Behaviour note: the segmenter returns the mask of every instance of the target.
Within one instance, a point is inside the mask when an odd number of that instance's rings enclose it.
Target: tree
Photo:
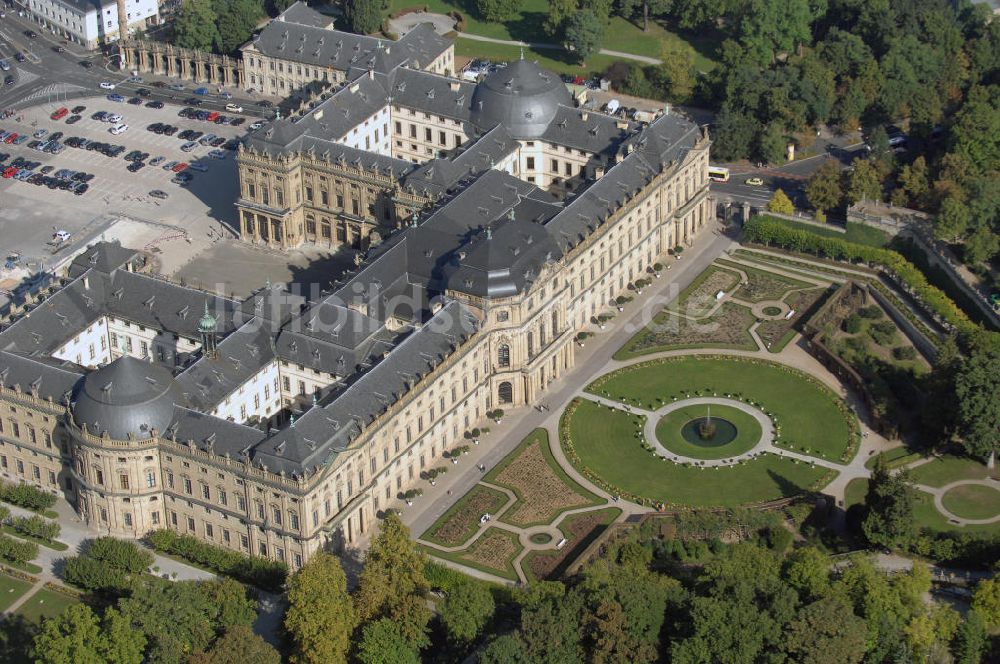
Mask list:
[[[214,9],[211,0],[183,0],[181,7],[174,22],[174,43],[178,46],[203,51],[209,51],[220,41],[220,37],[217,26],[217,17]]]
[[[345,16],[352,31],[361,34],[371,34],[380,28],[382,20],[382,0],[349,0],[345,3],[344,10]]]
[[[913,617],[905,630],[908,643],[915,657],[915,661],[925,662],[932,661],[940,661],[933,658],[934,653],[942,652],[947,653],[948,644],[956,633],[961,622],[961,617],[954,609],[944,604],[937,604]]]
[[[229,0],[224,11],[218,12],[218,21],[219,39],[218,50],[224,53],[234,53],[238,47],[248,40],[259,22],[265,15],[263,7],[259,0]]]
[[[787,142],[784,128],[777,122],[771,122],[765,128],[764,132],[759,135],[758,145],[756,151],[764,162],[771,164],[776,164],[781,162],[785,159]]]
[[[966,232],[971,221],[971,212],[962,195],[950,194],[941,200],[938,214],[934,221],[934,233],[936,238],[949,242],[958,241]]]
[[[513,17],[521,9],[521,0],[475,0],[474,5],[480,17],[489,22],[503,22]]]
[[[905,194],[910,204],[918,207],[922,206],[929,191],[929,183],[927,165],[924,155],[920,155],[910,164],[904,165],[900,172],[898,180],[899,186]]]
[[[794,213],[794,206],[792,202],[780,187],[774,193],[768,204],[768,210],[776,213],[789,215]]]
[[[1000,237],[987,224],[980,224],[973,233],[966,237],[963,246],[963,261],[969,265],[976,265],[989,261],[1000,249]]]
[[[985,622],[979,612],[975,610],[970,610],[960,625],[956,634],[954,644],[955,664],[979,664],[988,646],[988,639]]]
[[[479,583],[465,582],[458,584],[449,591],[445,601],[440,608],[440,618],[451,640],[460,643],[471,641],[477,637],[493,615],[495,608],[493,597],[488,588]]]
[[[288,599],[289,607],[284,620],[284,624],[293,644],[293,653],[290,659],[294,664],[313,664],[346,662],[350,636],[354,627],[354,612],[346,587],[346,578],[338,560],[332,555],[321,552],[313,556],[289,581]]]
[[[904,546],[910,542],[916,534],[916,528],[913,516],[913,508],[915,497],[908,473],[904,470],[895,474],[890,472],[883,459],[879,457],[870,480],[866,501],[868,512],[862,524],[862,529],[869,542],[876,545],[890,547]]]
[[[575,13],[565,21],[565,38],[567,43],[579,59],[583,62],[591,55],[600,50],[603,37],[603,25],[591,10],[583,10]]]
[[[104,615],[102,631],[105,639],[105,647],[104,654],[108,664],[142,664],[147,640],[145,635],[142,631],[134,629],[130,623],[120,612],[113,608],[108,608]]]
[[[789,585],[793,588],[805,599],[816,600],[826,595],[829,589],[830,559],[821,551],[814,547],[803,547],[793,552],[786,560],[784,566],[784,575]]]
[[[834,595],[816,601],[803,607],[785,631],[785,649],[792,661],[814,664],[850,664],[860,662],[866,652],[867,628],[865,621],[854,614],[852,608],[842,596]]]
[[[384,618],[367,624],[363,627],[361,639],[359,646],[358,659],[362,664],[420,664],[419,652],[407,640],[397,624],[388,619]]]
[[[675,103],[684,103],[690,100],[693,94],[696,81],[696,71],[694,63],[694,51],[687,43],[680,40],[666,40],[662,47],[660,54],[661,64],[652,68],[654,72],[655,84],[659,91],[659,96]]]
[[[567,18],[576,12],[578,7],[577,0],[551,0],[548,4],[548,13],[544,22],[543,27],[547,35],[554,39],[559,39],[562,37],[564,24]]]
[[[520,664],[526,660],[522,642],[516,634],[506,634],[492,640],[479,655],[479,664]]]
[[[107,642],[101,631],[98,619],[90,607],[84,604],[75,604],[70,606],[60,615],[44,621],[42,628],[34,640],[34,661],[38,664],[104,664]]]
[[[739,26],[741,40],[752,60],[761,65],[770,64],[778,53],[793,51],[796,45],[812,42],[811,25],[816,16],[809,0],[751,0],[745,4]]]
[[[978,583],[974,592],[970,608],[977,613],[987,627],[992,629],[1000,626],[1000,578],[996,577],[982,580]]]
[[[244,625],[236,625],[228,630],[214,642],[212,646],[206,653],[193,656],[188,664],[281,664],[281,654],[260,636],[254,633],[251,627]]]
[[[958,400],[958,425],[963,444],[970,454],[985,459],[995,453],[1000,442],[1000,400],[996,399],[1000,391],[1000,372],[996,371],[1000,363],[1000,344],[992,342],[989,335],[980,335],[972,338],[966,357],[961,363],[955,379],[955,393]],[[990,616],[985,611],[982,616],[990,623]]]
[[[371,543],[355,597],[355,606],[359,623],[387,617],[398,625],[411,645],[419,649],[427,644],[427,626],[431,616],[423,597],[430,587],[424,575],[425,557],[415,546],[398,515],[390,513],[383,519],[378,536]]]
[[[610,17],[611,11],[614,4],[614,0],[580,0],[580,10],[588,10],[592,12],[596,18],[600,21],[602,25],[607,23]]]
[[[577,590],[569,590],[559,601],[551,599],[542,602],[536,607],[522,611],[520,636],[522,641],[523,661],[535,664],[568,664],[582,661],[581,634],[582,597]]]
[[[847,195],[849,202],[853,204],[863,200],[880,201],[882,196],[882,185],[876,168],[873,162],[867,159],[853,161],[853,171],[850,172]]]
[[[837,161],[830,159],[825,161],[810,177],[807,183],[805,192],[807,200],[818,211],[829,211],[839,206],[843,196],[841,183],[842,179],[841,167]]]
[[[715,143],[713,147],[714,157],[722,161],[733,161],[749,157],[751,146],[756,136],[762,129],[760,123],[749,114],[724,106],[717,119],[717,125],[715,133]]]

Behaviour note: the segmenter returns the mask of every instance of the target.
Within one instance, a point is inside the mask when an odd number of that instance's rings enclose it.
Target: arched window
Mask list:
[[[552,314],[552,329],[553,337],[558,336],[559,325],[558,322],[558,311],[553,309]]]
[[[501,404],[509,404],[513,402],[513,389],[511,383],[505,381],[500,384],[498,388],[498,399]]]
[[[510,366],[510,349],[508,345],[504,344],[498,348],[498,366],[506,368]]]

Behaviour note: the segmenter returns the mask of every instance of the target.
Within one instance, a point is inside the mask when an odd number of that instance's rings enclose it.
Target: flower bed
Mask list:
[[[522,568],[529,580],[545,580],[558,578],[573,561],[622,513],[619,508],[607,508],[568,516],[561,522],[559,527],[568,541],[562,549],[550,551],[534,551],[526,555],[522,562]]]
[[[733,293],[733,297],[755,303],[770,300],[779,300],[791,290],[796,289],[810,288],[814,285],[766,270],[733,263],[723,260],[717,260],[715,264],[740,270],[747,276],[747,280]]]
[[[693,348],[707,348],[757,350],[757,345],[748,331],[755,321],[752,312],[744,306],[726,301],[711,316],[694,321],[664,311],[654,317],[653,322],[634,335],[613,357],[620,360],[663,351]]]
[[[516,534],[493,527],[491,527],[467,549],[465,553],[461,555],[461,559],[481,569],[483,568],[506,578],[517,578],[513,565],[513,561],[523,548],[520,544]]]
[[[550,523],[558,514],[568,509],[581,507],[602,502],[599,498],[568,477],[552,457],[547,434],[543,428],[532,433],[503,461],[486,476],[485,481],[509,488],[518,496],[518,500],[499,519],[505,522],[523,527]]]
[[[486,513],[494,514],[508,502],[508,496],[500,491],[480,485],[476,486],[460,499],[421,535],[420,539],[447,547],[459,546],[475,534],[479,529],[481,516]]]
[[[694,318],[700,318],[706,316],[716,304],[716,294],[720,291],[729,291],[739,283],[740,277],[736,272],[709,265],[687,288],[683,290],[675,301],[668,305],[669,309]]]

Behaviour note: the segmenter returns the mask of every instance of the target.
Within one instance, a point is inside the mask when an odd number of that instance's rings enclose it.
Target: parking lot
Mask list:
[[[12,179],[0,179],[0,252],[20,251],[28,262],[42,262],[50,269],[61,253],[66,255],[101,234],[118,216],[148,221],[149,235],[132,241],[153,241],[167,234],[187,233],[194,239],[226,235],[219,222],[232,228],[235,217],[234,204],[238,188],[234,152],[227,150],[224,159],[210,158],[209,153],[220,148],[199,144],[190,153],[180,150],[186,142],[177,136],[187,128],[229,139],[244,136],[248,124],[238,127],[178,117],[181,106],[168,104],[162,109],[112,102],[101,96],[60,103],[46,103],[24,110],[18,123],[13,117],[0,121],[0,129],[30,136],[40,129],[63,132],[61,143],[72,136],[122,146],[126,149],[114,158],[97,151],[68,147],[58,154],[44,153],[25,144],[0,144],[0,152],[10,154],[5,164],[17,157],[40,163],[36,172],[49,165],[53,172],[68,169],[94,175],[85,194],[77,196],[70,192]],[[162,168],[171,161],[204,166],[204,173],[186,169],[193,179],[183,186],[171,181],[177,173]],[[90,117],[99,110],[121,114],[129,129],[117,136],[110,133],[111,124]],[[81,104],[86,107],[77,123],[67,125],[64,118],[54,122],[49,116],[60,107],[72,108]],[[137,150],[148,155],[141,170],[129,172],[125,154]],[[65,230],[72,234],[70,241],[56,250],[46,244],[56,230]],[[153,134],[145,128],[158,121],[179,128],[173,136]],[[166,193],[164,200],[149,195],[154,189]],[[155,167],[147,164],[160,156],[164,161]]]

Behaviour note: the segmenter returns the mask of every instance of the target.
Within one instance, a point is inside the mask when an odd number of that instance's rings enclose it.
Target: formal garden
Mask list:
[[[554,458],[546,430],[540,429],[531,433],[477,484],[417,538],[424,551],[433,556],[444,559],[513,581],[548,578],[560,574],[589,542],[622,512],[618,508],[605,508],[607,502],[572,479]],[[531,549],[521,562],[517,560],[526,547]]]
[[[721,459],[739,456],[749,451],[759,443],[763,435],[762,427],[753,415],[734,406],[716,403],[701,405],[682,405],[662,415],[655,424],[655,435],[657,442],[667,450],[679,456],[696,459]]]
[[[813,277],[808,281],[784,274],[780,267],[756,263],[744,259],[732,260],[719,258],[699,275],[661,310],[646,327],[633,336],[615,355],[615,359],[623,360],[663,351],[703,348],[752,351],[763,349],[773,353],[779,353],[830,293],[830,282],[822,277]]]

